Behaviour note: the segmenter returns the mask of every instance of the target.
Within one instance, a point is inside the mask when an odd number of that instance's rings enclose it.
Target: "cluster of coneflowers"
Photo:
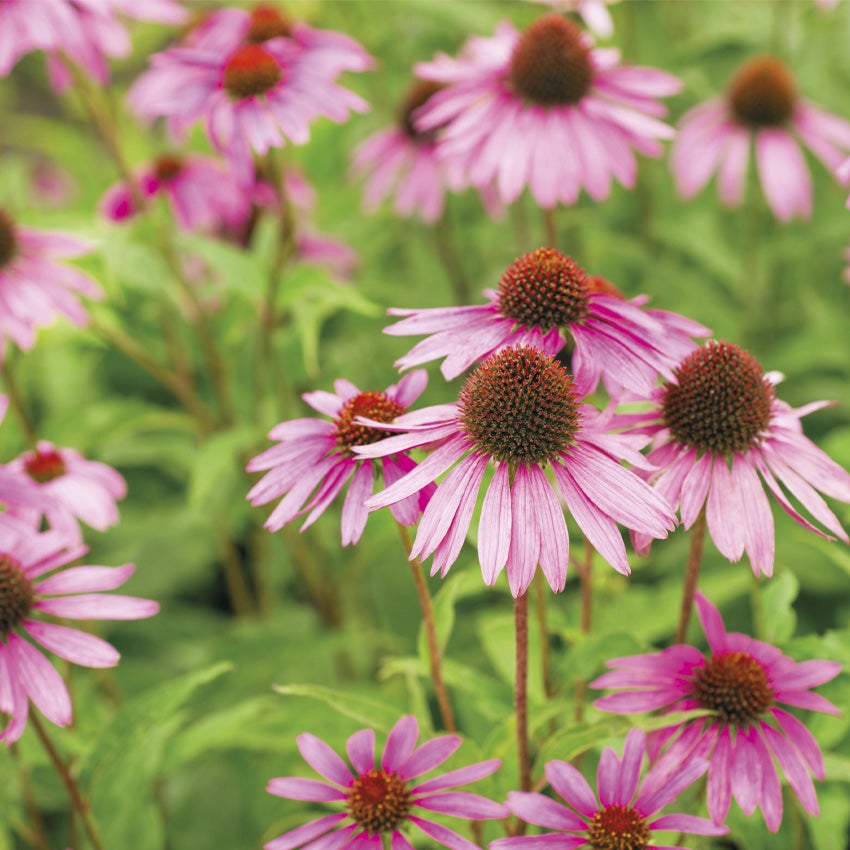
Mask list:
[[[408,824],[452,850],[477,846],[429,815],[448,815],[470,820],[513,819],[493,850],[588,847],[598,850],[646,850],[657,846],[654,831],[721,836],[732,796],[746,815],[760,808],[770,831],[782,821],[782,775],[809,814],[819,811],[812,778],[825,775],[818,743],[787,707],[834,713],[836,707],[811,690],[839,673],[832,661],[796,662],[762,641],[726,631],[718,610],[697,589],[705,532],[728,561],[747,557],[756,576],[773,574],[774,534],[770,494],[798,524],[824,537],[849,539],[822,495],[850,503],[850,476],[803,434],[800,419],[826,403],[794,409],[776,397],[779,376],[693,319],[647,307],[646,297],[629,298],[561,252],[550,214],[548,244],[522,255],[484,290],[485,303],[433,309],[392,309],[391,336],[424,336],[396,365],[404,369],[440,360],[443,377],[464,380],[454,401],[416,409],[428,375],[415,368],[385,390],[363,390],[344,379],[303,399],[322,416],[283,421],[269,433],[277,444],[249,462],[248,471],[265,473],[248,494],[255,506],[278,501],[265,523],[272,532],[302,516],[304,529],[341,497],[343,546],[359,542],[371,511],[387,507],[401,526],[417,526],[409,552],[427,625],[433,683],[447,734],[419,745],[416,719],[403,716],[391,730],[378,760],[374,731],[365,728],[346,741],[347,761],[308,732],[298,738],[299,751],[321,778],[273,778],[267,790],[281,797],[338,807],[267,843],[268,850],[378,850],[387,838],[395,850],[411,850]],[[849,174],[850,124],[802,98],[788,69],[774,56],[755,57],[738,71],[724,96],[684,115],[677,136],[659,99],[680,92],[681,81],[663,70],[621,65],[617,49],[599,46],[571,19],[553,10],[520,32],[510,21],[466,43],[458,54],[420,63],[397,125],[367,140],[354,152],[354,171],[365,177],[367,207],[394,193],[397,213],[439,220],[447,191],[475,188],[493,215],[528,191],[542,210],[609,197],[613,183],[635,187],[638,154],[659,158],[672,138],[671,170],[682,197],[694,196],[717,173],[719,196],[728,207],[742,203],[751,146],[767,203],[779,221],[810,214],[813,194],[801,143],[842,180]],[[101,199],[100,214],[115,223],[146,214],[157,197],[165,198],[179,231],[203,233],[249,249],[258,216],[277,216],[281,224],[280,274],[289,260],[324,262],[344,277],[354,261],[347,247],[311,232],[305,220],[314,198],[305,178],[274,158],[285,144],[306,144],[317,118],[342,122],[369,105],[337,81],[342,72],[372,69],[373,58],[350,37],[292,20],[273,4],[214,10],[185,29],[175,45],[155,55],[127,97],[132,113],[147,122],[164,119],[172,147],[141,166],[128,167],[107,128],[99,126],[124,178]],[[156,613],[155,602],[104,593],[123,585],[134,567],[70,566],[85,553],[79,522],[100,530],[114,524],[126,484],[115,470],[42,440],[33,432],[7,364],[8,399],[32,448],[0,468],[0,709],[9,718],[0,737],[11,744],[25,731],[31,702],[57,726],[72,720],[68,687],[34,642],[61,658],[93,668],[117,663],[117,652],[103,640],[53,619],[136,619]],[[575,765],[555,759],[531,777],[526,695],[528,591],[538,567],[554,594],[565,589],[571,529],[619,573],[630,574],[623,529],[641,555],[680,524],[692,534],[676,644],[658,653],[615,659],[592,687],[616,690],[594,703],[602,712],[695,712],[647,738],[638,728],[600,755],[595,791]],[[460,747],[418,561],[432,558],[431,574],[446,575],[464,547],[477,510],[476,548],[485,585],[493,586],[504,571],[516,613],[518,787],[503,803],[454,789],[493,774],[500,762],[490,759],[423,780]],[[166,23],[188,23],[191,9],[174,0],[0,0],[0,73],[8,74],[23,53],[42,49],[56,91],[108,80],[108,59],[130,52],[120,14]],[[98,284],[64,260],[92,250],[79,239],[22,225],[10,210],[0,210],[0,347],[33,348],[37,330],[60,315],[81,326],[88,318],[77,297],[102,298]],[[163,382],[208,430],[230,418],[227,387],[201,301],[192,296],[193,258],[178,255],[173,270],[183,284],[218,399],[220,423],[184,383]],[[550,0],[553,8],[578,13],[601,36],[611,35],[611,19],[602,0]],[[705,774],[708,817],[660,812]],[[710,651],[684,644],[692,604],[696,605]],[[186,150],[186,132],[201,121],[216,158]],[[275,284],[260,316],[265,334],[275,331]]]

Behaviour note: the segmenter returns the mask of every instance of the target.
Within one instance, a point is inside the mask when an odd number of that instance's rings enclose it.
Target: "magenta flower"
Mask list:
[[[457,403],[435,406],[397,417],[389,429],[404,432],[371,445],[355,446],[354,451],[362,457],[379,457],[424,446],[439,445],[429,457],[407,475],[367,502],[371,509],[388,506],[409,497],[455,465],[425,508],[410,557],[435,556],[431,572],[445,575],[460,553],[490,461],[497,467],[485,492],[478,529],[478,555],[485,584],[492,585],[505,567],[511,592],[516,598],[526,591],[539,564],[554,593],[564,589],[569,557],[569,537],[558,491],[576,522],[602,557],[623,574],[631,572],[617,522],[655,537],[664,537],[675,525],[669,506],[635,475],[620,465],[622,459],[641,464],[640,441],[626,441],[605,431],[606,421],[592,408],[582,404],[568,372],[555,360],[533,347],[519,346],[504,349],[487,360],[466,380]],[[558,490],[543,471],[550,465]]]
[[[572,12],[578,14],[589,29],[597,35],[603,38],[609,38],[614,34],[613,22],[606,6],[620,1],[618,0],[533,0],[533,2],[543,3],[563,12]]]
[[[832,679],[841,671],[839,663],[813,660],[797,663],[773,646],[738,633],[727,633],[718,610],[699,592],[694,600],[711,651],[707,657],[691,645],[675,645],[658,653],[614,659],[606,665],[614,669],[591,683],[594,688],[617,688],[621,691],[596,700],[596,708],[620,714],[664,710],[710,709],[715,714],[671,727],[658,735],[655,750],[672,740],[662,759],[687,766],[692,758],[709,757],[708,807],[715,824],[724,822],[733,796],[747,816],[760,807],[769,830],[776,832],[782,819],[782,796],[774,758],[807,812],[818,815],[818,804],[810,773],[822,780],[825,767],[818,744],[803,723],[779,705],[839,714],[838,708],[809,689]]]
[[[657,846],[650,832],[656,830],[718,836],[728,833],[728,827],[719,826],[704,818],[682,814],[657,815],[684,790],[705,773],[709,764],[703,759],[691,758],[683,768],[665,760],[654,766],[640,782],[640,771],[646,748],[646,739],[642,730],[632,729],[626,737],[622,760],[611,747],[604,750],[599,761],[597,775],[598,798],[585,778],[573,765],[560,760],[550,761],[545,768],[546,778],[556,793],[566,801],[568,807],[540,793],[508,792],[508,807],[512,813],[528,823],[554,830],[540,835],[509,837],[491,842],[489,850],[571,850],[582,846],[604,850],[675,850]]]
[[[101,593],[124,585],[135,569],[131,563],[119,567],[81,566],[58,571],[86,553],[85,546],[68,547],[63,535],[53,530],[41,533],[9,517],[0,515],[0,712],[12,716],[0,738],[9,745],[20,737],[26,725],[29,699],[54,724],[64,726],[72,721],[72,707],[65,683],[53,666],[23,635],[67,661],[89,667],[113,667],[119,659],[119,653],[104,640],[76,629],[38,619],[42,616],[89,620],[131,620],[149,617],[157,613],[159,605],[151,600]]]
[[[796,84],[787,68],[776,57],[764,56],[748,61],[732,80],[726,95],[695,107],[682,118],[672,152],[671,167],[681,195],[686,198],[696,195],[718,170],[719,198],[729,207],[743,203],[751,140],[754,144],[759,178],[769,205],[777,219],[784,222],[796,217],[809,217],[812,206],[811,177],[800,147],[801,142],[833,172],[850,151],[850,124],[798,96]]]
[[[57,314],[62,314],[76,325],[83,326],[87,324],[86,313],[73,294],[80,293],[97,300],[103,296],[97,283],[77,268],[54,262],[60,258],[76,257],[90,252],[89,244],[58,232],[44,231],[19,225],[0,208],[0,358],[8,336],[24,351],[34,346],[36,328],[50,324]]]
[[[302,531],[314,522],[348,484],[348,489],[342,511],[342,545],[356,544],[362,534],[368,515],[365,502],[373,493],[373,465],[352,452],[357,447],[387,440],[388,432],[360,424],[357,418],[364,417],[382,423],[392,423],[417,399],[427,385],[427,374],[421,369],[407,375],[383,392],[363,392],[346,380],[335,380],[335,393],[319,391],[302,396],[311,407],[331,419],[303,418],[281,423],[271,430],[269,437],[281,443],[251,460],[246,469],[250,472],[270,470],[249,492],[247,497],[255,507],[285,496],[264,524],[267,529],[277,531],[297,516],[308,513]],[[393,506],[392,512],[397,521],[408,526],[416,523],[433,490],[426,483]],[[389,451],[381,462],[384,483],[391,484],[415,468],[416,464],[405,453]]]
[[[413,850],[413,845],[399,827],[411,823],[431,840],[453,850],[479,850],[473,843],[445,826],[413,813],[417,810],[475,820],[484,820],[505,817],[509,814],[505,806],[473,793],[447,790],[487,777],[496,771],[502,762],[497,759],[476,763],[413,785],[411,781],[443,764],[463,743],[456,735],[440,736],[417,747],[418,725],[414,716],[405,716],[398,721],[388,735],[380,764],[375,761],[375,733],[370,729],[359,730],[347,740],[346,751],[352,768],[323,741],[307,732],[298,736],[297,741],[302,757],[326,781],[296,777],[273,778],[268,782],[267,791],[283,798],[309,802],[336,802],[344,805],[346,811],[324,816],[284,834],[265,845],[265,850],[294,850],[302,845],[350,848],[354,850],[381,850],[383,838],[390,837],[393,850]]]
[[[775,548],[773,517],[762,481],[787,513],[802,526],[828,539],[834,539],[807,521],[788,500],[785,489],[824,527],[846,543],[849,537],[817,491],[850,503],[850,475],[803,435],[799,419],[830,403],[816,402],[795,410],[775,397],[776,373],[765,375],[755,358],[732,343],[710,341],[692,353],[677,367],[674,379],[653,391],[651,410],[615,417],[614,424],[627,424],[632,432],[652,436],[653,444],[647,459],[656,471],[640,472],[674,508],[680,508],[682,523],[688,530],[705,507],[709,535],[723,556],[736,563],[746,551],[755,574],[772,575]],[[652,541],[638,534],[634,538],[637,550],[644,554]]]
[[[79,37],[78,24],[72,7],[68,0],[0,0],[0,76],[7,75],[20,57],[34,50],[52,51],[70,49],[74,39]]]
[[[572,350],[571,366],[578,395],[590,394],[604,375],[607,384],[649,394],[659,374],[672,377],[671,369],[694,344],[688,336],[706,336],[711,332],[703,326],[673,314],[663,314],[663,321],[594,282],[573,260],[550,248],[541,248],[519,258],[503,273],[497,291],[484,290],[489,302],[483,305],[430,309],[389,309],[390,314],[408,317],[384,329],[390,335],[432,334],[394,364],[402,369],[445,357],[441,370],[447,380],[458,376],[474,363],[507,346],[527,343],[553,355],[569,342]]]
[[[174,48],[152,56],[152,67],[136,82],[128,95],[133,111],[144,118],[166,117],[172,134],[180,137],[192,123],[203,118],[209,137],[218,151],[227,156],[233,174],[241,185],[250,186],[255,178],[252,152],[262,155],[286,143],[303,144],[308,141],[310,124],[321,115],[339,123],[348,119],[350,111],[363,112],[369,108],[365,100],[334,83],[342,69],[363,70],[371,66],[371,57],[352,40],[337,33],[325,33],[300,24],[289,24],[277,11],[261,6],[262,16],[238,9],[226,9],[211,16],[190,40],[191,46]]]
[[[674,131],[655,117],[666,115],[666,108],[655,99],[677,93],[681,87],[679,79],[653,68],[617,67],[618,50],[592,49],[590,38],[575,25],[554,13],[542,17],[521,34],[509,21],[498,25],[494,37],[470,39],[456,60],[442,53],[435,61],[416,65],[416,75],[449,85],[422,108],[415,122],[422,132],[441,128],[438,149],[441,158],[462,170],[468,184],[479,187],[495,185],[503,203],[513,203],[527,185],[538,205],[549,209],[560,203],[575,204],[582,188],[597,202],[610,195],[612,178],[628,188],[634,187],[637,166],[632,148],[655,158],[663,153],[659,139],[671,138]]]

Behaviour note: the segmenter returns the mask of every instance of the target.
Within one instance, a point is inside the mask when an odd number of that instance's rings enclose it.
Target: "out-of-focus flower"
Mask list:
[[[113,667],[119,659],[119,653],[104,640],[73,628],[40,620],[42,616],[89,620],[129,620],[150,617],[158,612],[157,602],[133,597],[102,593],[120,587],[128,580],[135,568],[131,563],[118,567],[84,566],[61,569],[86,553],[84,546],[68,547],[65,537],[56,531],[38,532],[12,518],[0,515],[0,713],[10,714],[10,721],[0,736],[8,745],[19,739],[26,725],[30,700],[54,724],[64,726],[72,721],[72,708],[69,693],[61,676],[29,639],[69,662],[90,667]]]
[[[626,737],[622,760],[611,747],[604,750],[599,760],[596,793],[575,766],[557,759],[546,764],[545,773],[548,783],[569,806],[538,793],[508,792],[508,808],[525,822],[556,831],[532,836],[520,836],[498,839],[489,845],[490,850],[570,850],[581,847],[609,850],[674,850],[659,847],[651,834],[654,830],[717,836],[726,834],[729,829],[700,817],[683,814],[659,814],[664,807],[672,803],[679,794],[703,775],[708,768],[708,761],[692,757],[685,766],[671,764],[670,759],[656,764],[640,782],[640,774],[646,748],[646,737],[642,730],[632,729]]]
[[[664,149],[658,140],[672,137],[674,130],[657,119],[668,111],[657,99],[680,91],[681,81],[664,71],[641,67],[618,67],[618,50],[592,48],[590,37],[569,21],[552,12],[519,33],[511,23],[500,23],[493,38],[476,37],[468,41],[456,60],[442,53],[433,61],[415,66],[416,75],[447,85],[433,96],[415,118],[416,128],[423,132],[440,128],[438,153],[451,167],[460,169],[466,182],[477,187],[495,186],[503,203],[513,203],[527,185],[537,203],[545,208],[575,203],[582,188],[597,202],[610,195],[612,178],[628,188],[634,187],[637,165],[633,150],[658,158]]]
[[[43,509],[45,500],[33,481],[29,479],[22,479],[20,473],[11,469],[4,464],[0,464],[0,517],[12,510],[34,510],[39,511]],[[0,423],[2,423],[8,407],[8,398],[0,393]]]
[[[77,325],[87,325],[87,313],[74,295],[79,293],[94,299],[102,298],[102,291],[90,277],[74,267],[60,263],[55,260],[84,255],[91,250],[89,244],[59,232],[40,230],[19,225],[4,211],[0,208],[0,359],[8,336],[24,351],[34,346],[36,328],[50,324],[59,313]]]
[[[571,366],[578,395],[590,394],[603,376],[610,387],[621,386],[649,394],[660,374],[669,377],[684,352],[695,348],[688,335],[707,336],[709,329],[674,314],[665,314],[663,320],[596,283],[571,259],[550,248],[540,248],[517,259],[503,274],[497,291],[484,290],[489,303],[475,306],[412,310],[392,308],[389,314],[407,317],[384,329],[390,335],[431,334],[395,363],[402,369],[445,357],[441,370],[448,380],[458,376],[472,364],[505,347],[520,344],[534,345],[552,356],[567,344],[571,345]]]
[[[73,9],[67,0],[0,0],[0,77],[8,74],[20,57],[34,50],[69,50],[74,39],[78,37],[78,24]]]
[[[835,678],[841,665],[826,660],[797,663],[773,646],[740,633],[727,633],[718,610],[699,592],[694,601],[711,650],[708,657],[690,645],[676,645],[658,653],[615,659],[607,663],[614,670],[593,681],[592,688],[617,688],[620,692],[597,699],[595,706],[610,712],[628,714],[664,709],[673,710],[709,709],[715,714],[673,726],[656,736],[654,750],[670,742],[662,758],[687,770],[691,759],[709,758],[707,797],[709,811],[716,824],[724,822],[733,796],[747,816],[760,807],[769,830],[776,832],[782,819],[782,795],[774,759],[808,813],[818,815],[818,804],[810,772],[822,780],[825,768],[819,746],[804,724],[779,705],[839,714],[838,708],[809,689]]]
[[[391,423],[417,399],[427,384],[427,373],[417,369],[383,392],[363,392],[346,380],[336,380],[334,393],[319,391],[302,396],[309,405],[331,419],[304,418],[283,422],[271,430],[269,437],[281,443],[249,461],[248,472],[269,471],[247,494],[253,505],[261,505],[284,496],[265,523],[266,529],[277,531],[297,516],[308,513],[302,531],[313,523],[348,485],[342,512],[342,545],[356,544],[362,534],[368,515],[365,502],[373,493],[373,464],[353,453],[354,448],[381,441],[388,437],[387,432],[359,424],[358,418],[364,416],[382,423]],[[410,526],[416,523],[434,488],[426,483],[393,506],[392,513],[398,522]],[[381,463],[384,482],[390,485],[415,468],[416,464],[403,452],[387,452]]]
[[[641,464],[640,441],[624,441],[606,431],[606,419],[582,402],[565,367],[536,348],[516,346],[503,349],[480,365],[463,386],[457,403],[434,406],[397,417],[386,429],[403,432],[374,444],[356,446],[353,451],[364,457],[381,457],[423,446],[438,445],[431,455],[411,472],[366,503],[371,508],[386,507],[409,497],[454,466],[424,510],[410,558],[435,555],[431,572],[445,575],[460,553],[489,464],[497,467],[484,495],[477,536],[479,561],[486,585],[493,585],[505,567],[511,592],[516,598],[526,592],[539,564],[554,593],[565,587],[570,541],[564,516],[555,487],[543,470],[548,466],[573,518],[602,557],[622,574],[631,572],[617,522],[659,539],[675,526],[670,507],[640,479],[620,464],[622,459]]]
[[[751,144],[755,146],[756,164],[761,185],[771,210],[779,221],[810,216],[813,196],[810,174],[801,149],[801,143],[821,160],[830,172],[835,172],[850,150],[850,123],[825,111],[799,95],[795,81],[786,66],[773,56],[762,56],[748,61],[733,78],[725,96],[705,102],[683,115],[671,157],[671,168],[681,195],[687,199],[696,195],[717,171],[719,198],[729,207],[743,203]]]
[[[620,1],[618,0],[533,0],[533,2],[543,3],[550,6],[559,11],[575,13],[579,15],[590,30],[602,38],[609,38],[614,34],[613,22],[606,6]]]
[[[375,735],[371,729],[360,730],[349,738],[345,746],[351,767],[322,740],[308,733],[300,734],[296,740],[302,757],[322,778],[281,777],[269,780],[267,791],[277,796],[300,801],[342,804],[346,810],[318,818],[284,834],[265,845],[265,850],[290,850],[317,842],[332,847],[345,846],[362,850],[380,850],[385,836],[395,850],[413,850],[413,846],[401,828],[411,823],[433,842],[454,850],[477,850],[476,845],[445,826],[430,819],[430,813],[474,820],[486,820],[505,817],[509,814],[505,806],[473,793],[449,790],[489,776],[502,764],[498,759],[472,764],[414,784],[414,780],[442,764],[461,746],[461,739],[453,735],[440,736],[417,747],[418,725],[414,717],[405,715],[396,723],[387,738],[380,764],[376,764]]]
[[[760,365],[750,354],[732,343],[714,341],[704,344],[681,362],[673,380],[652,391],[652,407],[644,412],[616,416],[611,424],[654,439],[647,460],[655,469],[651,472],[639,471],[670,504],[680,509],[683,526],[688,530],[705,507],[708,530],[720,553],[736,563],[746,551],[755,574],[772,575],[775,544],[773,518],[762,480],[786,512],[802,526],[828,539],[833,539],[806,520],[789,501],[783,487],[828,531],[848,543],[847,533],[817,491],[850,503],[850,475],[803,435],[800,418],[830,404],[817,401],[795,410],[775,396],[774,384],[780,379],[776,373],[764,374]],[[638,534],[633,536],[637,550],[646,553],[652,541]]]

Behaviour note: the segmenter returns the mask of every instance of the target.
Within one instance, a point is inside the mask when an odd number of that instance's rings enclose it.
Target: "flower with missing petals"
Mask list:
[[[469,820],[485,820],[507,817],[506,807],[474,793],[448,790],[489,776],[501,766],[498,759],[476,763],[423,781],[415,781],[447,760],[461,746],[461,739],[454,735],[441,736],[416,747],[419,726],[413,716],[405,716],[400,719],[389,733],[380,762],[376,762],[375,735],[371,728],[358,731],[347,740],[346,749],[350,766],[323,741],[307,732],[297,737],[298,748],[304,760],[321,776],[321,780],[287,777],[270,779],[266,791],[284,798],[310,802],[337,803],[346,810],[323,816],[282,835],[265,845],[265,850],[292,850],[304,846],[350,847],[354,850],[382,850],[385,838],[395,850],[413,850],[413,845],[401,829],[411,823],[430,840],[453,850],[479,850],[472,842],[445,826],[429,819],[429,813],[454,816]]]
[[[623,715],[662,709],[673,711],[708,709],[714,714],[668,728],[656,736],[654,750],[669,743],[662,758],[688,769],[691,759],[709,758],[707,792],[708,810],[716,824],[724,822],[733,796],[747,816],[760,807],[769,830],[776,832],[782,819],[782,796],[776,762],[808,814],[818,815],[818,803],[810,773],[823,780],[824,766],[819,746],[804,724],[780,705],[838,714],[838,708],[809,689],[833,679],[841,669],[838,663],[814,660],[797,663],[773,646],[738,633],[727,633],[718,610],[699,592],[694,601],[711,650],[707,656],[690,645],[675,645],[658,653],[615,659],[607,663],[613,670],[592,682],[592,687],[616,689],[620,692],[597,699],[595,707]]]

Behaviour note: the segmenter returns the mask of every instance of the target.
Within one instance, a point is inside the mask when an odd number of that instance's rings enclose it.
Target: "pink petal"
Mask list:
[[[132,563],[118,567],[86,566],[71,568],[55,574],[49,577],[38,584],[37,591],[40,595],[48,595],[113,590],[124,584],[136,569]]]
[[[80,665],[95,668],[104,668],[114,666],[118,662],[120,655],[114,647],[102,639],[75,629],[53,624],[30,621],[26,621],[23,626],[36,641],[62,658]]]
[[[571,764],[557,760],[548,762],[545,768],[546,777],[552,787],[569,805],[581,814],[591,818],[599,808],[596,798],[588,783],[579,771]]]
[[[307,843],[330,830],[348,817],[348,813],[338,813],[325,816],[285,833],[272,841],[264,845],[264,850],[291,850]]]
[[[33,604],[35,608],[57,616],[75,619],[130,620],[145,618],[155,615],[159,610],[159,604],[151,600],[114,594],[84,594],[76,596],[40,600]]]
[[[454,735],[445,735],[431,740],[418,747],[397,771],[403,779],[408,780],[419,776],[440,765],[452,755],[461,745],[463,739]]]
[[[509,469],[507,464],[499,464],[484,496],[478,528],[478,552],[482,575],[487,586],[492,586],[506,563],[510,544],[512,515],[509,482]]]
[[[539,793],[508,791],[508,807],[512,813],[528,823],[556,830],[581,831],[586,828],[586,823],[572,811],[565,806]]]
[[[291,777],[271,778],[266,787],[266,791],[277,796],[294,800],[320,802],[327,802],[345,800],[348,794],[319,780]]]
[[[12,676],[17,678],[32,701],[51,722],[59,726],[64,726],[70,723],[72,718],[72,708],[69,694],[62,678],[46,658],[26,641],[11,632],[7,637],[8,654],[7,659]]]
[[[345,762],[324,741],[309,733],[303,733],[296,738],[298,748],[305,761],[318,773],[332,783],[347,788],[351,786],[353,779],[351,772]]]
[[[413,715],[408,715],[399,719],[389,734],[385,746],[382,758],[382,767],[385,771],[392,772],[398,771],[411,755],[414,750],[418,736],[418,723]]]
[[[374,768],[375,746],[375,732],[370,729],[363,729],[353,734],[346,743],[346,751],[355,771],[359,775],[367,773]]]

